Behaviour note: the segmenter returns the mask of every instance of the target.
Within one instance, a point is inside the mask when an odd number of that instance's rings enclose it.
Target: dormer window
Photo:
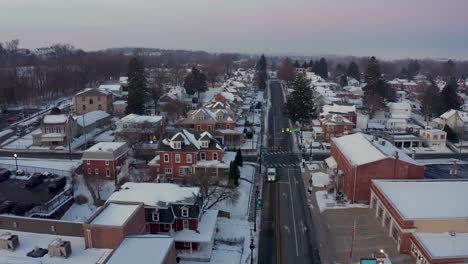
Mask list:
[[[223,119],[223,115],[218,115],[217,118],[217,120],[222,120]]]
[[[174,142],[173,143],[173,148],[176,149],[181,149],[181,142],[180,141],[176,141]]]
[[[204,148],[208,148],[208,146],[209,142],[204,140],[205,141],[201,141],[201,147]]]
[[[152,220],[155,221],[159,221],[159,213],[158,212],[154,212],[152,215]]]
[[[182,208],[182,212],[181,210],[182,214],[182,217],[188,217],[189,215],[189,213],[188,208]]]

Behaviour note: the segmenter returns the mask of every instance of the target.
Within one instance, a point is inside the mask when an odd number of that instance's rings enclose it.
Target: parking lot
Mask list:
[[[433,165],[425,165],[425,178],[430,179],[468,179],[468,164],[457,164],[456,167],[457,172],[456,175],[451,175],[450,171],[453,167],[453,165],[449,164],[435,164]]]
[[[33,189],[29,189],[25,187],[26,180],[13,179],[9,179],[0,183],[0,201],[9,200],[13,202],[20,203],[30,203],[35,205],[39,205],[47,202],[51,200],[56,194],[49,193],[48,188],[49,181],[45,180],[42,184]]]

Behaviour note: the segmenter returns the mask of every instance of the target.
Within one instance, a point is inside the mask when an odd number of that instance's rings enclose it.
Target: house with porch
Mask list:
[[[57,109],[56,111],[52,110],[50,114],[44,116],[42,120],[40,125],[40,129],[36,130],[32,135],[33,139],[33,146],[64,146],[76,136],[78,135],[78,131],[76,122],[71,115],[63,114]]]
[[[224,177],[229,166],[223,162],[223,150],[218,141],[209,132],[197,133],[199,132],[192,133],[186,130],[182,130],[170,136],[165,138],[159,142],[159,154],[148,164],[152,167],[152,171],[160,181],[182,181],[187,177],[200,174],[218,177]]]
[[[235,121],[233,116],[231,112],[227,109],[222,108],[218,109],[210,109],[203,107],[198,109],[190,111],[187,118],[180,119],[175,122],[175,127],[181,129],[185,129],[193,131],[207,131],[209,132],[214,131],[217,129],[234,129],[235,125]]]
[[[182,187],[176,184],[164,183],[138,183],[128,182],[123,185],[119,191],[115,192],[109,197],[108,201],[113,202],[139,202],[144,204],[144,214],[146,226],[146,232],[152,234],[171,236],[175,241],[175,247],[177,251],[177,255],[183,259],[189,259],[194,258],[205,261],[210,259],[214,241],[214,237],[216,230],[217,210],[203,210],[203,198],[198,187]]]

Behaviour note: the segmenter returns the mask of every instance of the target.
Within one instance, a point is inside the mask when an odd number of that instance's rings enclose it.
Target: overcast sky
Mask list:
[[[131,46],[171,49],[175,48],[219,52],[244,52],[287,53],[309,55],[331,54],[348,55],[374,55],[387,58],[412,57],[435,57],[468,58],[468,0],[163,0],[0,0],[0,42],[19,37],[21,46],[28,48],[47,46],[57,42],[68,43],[86,50]]]

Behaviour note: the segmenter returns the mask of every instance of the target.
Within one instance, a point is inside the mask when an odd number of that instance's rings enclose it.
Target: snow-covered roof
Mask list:
[[[372,136],[361,133],[352,134],[336,138],[332,138],[332,140],[339,149],[353,165],[361,165],[373,162],[387,158],[395,158],[395,153],[398,153],[398,158],[403,161],[414,164],[419,165],[418,163],[402,151],[386,140],[380,138],[380,139],[374,141]]]
[[[65,134],[61,133],[49,133],[41,135],[41,138],[61,138],[65,137]]]
[[[468,219],[468,203],[458,201],[468,201],[468,181],[444,180],[446,181],[432,180],[373,180],[374,184],[404,219],[443,219],[464,218]]]
[[[218,211],[216,210],[208,210],[203,213],[201,221],[199,222],[197,230],[184,229],[175,233],[174,236],[175,241],[180,242],[188,241],[195,242],[208,242],[212,241],[214,234],[217,219]]]
[[[121,89],[121,84],[104,84],[99,86],[99,89],[109,90],[115,93],[115,92],[120,93]]]
[[[127,101],[125,100],[116,100],[118,101],[114,101],[113,104],[116,105],[127,105]]]
[[[421,243],[427,253],[429,253],[432,259],[445,258],[468,258],[468,233],[457,233],[453,236],[446,232],[444,233],[414,233],[414,237]]]
[[[67,120],[68,116],[64,114],[61,114],[57,115],[48,115],[44,116],[43,123],[46,124],[62,124],[67,122]]]
[[[126,123],[142,123],[147,122],[152,123],[156,123],[162,120],[162,116],[150,116],[133,114],[129,114],[121,119],[120,121]]]
[[[123,146],[127,143],[124,142],[100,142],[89,148],[85,151],[103,151],[110,152],[114,151]]]
[[[195,167],[200,168],[222,168],[226,169],[229,168],[228,164],[221,162],[217,160],[206,160],[202,161],[198,161]]]
[[[356,112],[356,106],[354,105],[347,105],[334,104],[330,105],[325,105],[322,107],[323,113],[323,114],[334,113],[339,113],[344,114]]]
[[[114,160],[120,157],[125,154],[129,151],[128,145],[124,142],[100,142],[84,151],[82,158],[82,160]]]
[[[219,94],[225,98],[230,102],[233,102],[235,98],[234,94],[227,92],[222,92]]]
[[[388,106],[390,110],[405,110],[410,109],[411,111],[411,105],[407,102],[391,102],[386,105]]]
[[[90,96],[95,95],[108,95],[112,93],[109,90],[105,89],[90,88],[86,88],[82,91],[77,93],[75,96],[83,95],[87,96],[86,95]]]
[[[322,123],[326,125],[338,125],[336,124],[352,125],[353,123],[353,122],[346,118],[338,114],[328,114],[322,119]]]
[[[108,201],[142,202],[148,206],[154,206],[165,207],[170,203],[179,203],[183,202],[188,203],[193,203],[201,190],[197,187],[182,187],[178,185],[169,183],[141,183],[127,182],[122,186],[120,190],[115,192],[109,197]]]
[[[20,232],[12,230],[0,230],[0,234],[4,234],[8,232],[14,235],[18,235],[20,243],[18,247],[14,251],[6,250],[0,250],[0,263],[17,264],[38,264],[42,263],[53,264],[72,264],[95,263],[99,263],[99,260],[104,258],[113,250],[109,249],[104,249],[86,248],[83,237],[79,237],[63,236],[24,232]],[[58,257],[51,257],[47,254],[40,258],[34,259],[25,255],[37,246],[38,247],[47,249],[49,244],[59,237],[63,241],[70,241],[72,252],[70,256],[66,258]]]
[[[85,114],[84,115],[76,116],[74,118],[78,125],[82,127],[84,126],[88,126],[100,120],[101,120],[111,116],[107,113],[99,110],[100,111],[92,111]]]
[[[328,167],[332,169],[337,168],[337,164],[335,159],[332,157],[327,158],[325,159],[325,163],[326,163]]]
[[[120,243],[118,248],[114,250],[111,256],[106,263],[109,264],[117,264],[140,263],[164,263],[166,255],[174,246],[174,240],[172,237],[159,235],[141,235],[139,236],[126,236],[124,240]]]
[[[134,213],[140,205],[136,204],[125,204],[109,203],[89,224],[97,225],[118,226],[122,226]]]

